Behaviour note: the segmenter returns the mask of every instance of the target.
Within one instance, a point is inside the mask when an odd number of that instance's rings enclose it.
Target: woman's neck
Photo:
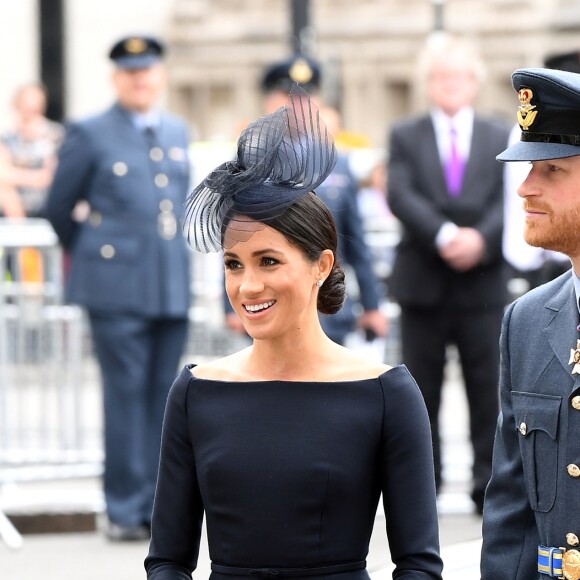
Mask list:
[[[320,327],[317,331],[309,332],[307,336],[303,335],[290,337],[286,336],[275,339],[255,340],[246,360],[247,372],[263,379],[282,380],[298,380],[302,377],[311,377],[319,374],[320,370],[326,367],[325,362],[330,352],[338,346],[326,336]]]

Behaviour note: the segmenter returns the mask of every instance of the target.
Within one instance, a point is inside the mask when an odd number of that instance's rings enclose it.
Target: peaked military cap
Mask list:
[[[572,72],[576,73],[580,73],[580,51],[569,52],[556,54],[550,56],[545,59],[545,66],[548,68]]]
[[[130,36],[121,39],[114,44],[109,53],[109,58],[114,61],[118,67],[126,69],[134,69],[147,68],[162,59],[164,48],[161,42],[155,38],[144,36]]]
[[[288,93],[296,82],[308,92],[314,92],[318,90],[320,86],[321,74],[319,65],[315,60],[300,53],[295,53],[290,58],[277,62],[273,63],[266,68],[263,76],[261,85],[264,92],[275,90],[281,90]]]
[[[517,120],[522,130],[520,141],[514,144],[497,156],[498,161],[535,161],[570,157],[580,155],[580,74],[565,71],[539,68],[517,69],[512,75],[512,84],[518,95],[520,105],[517,111]]]

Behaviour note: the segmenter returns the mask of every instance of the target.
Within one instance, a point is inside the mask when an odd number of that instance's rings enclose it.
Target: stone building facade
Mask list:
[[[387,130],[393,119],[418,110],[425,104],[415,74],[416,57],[434,28],[435,5],[443,6],[445,30],[462,35],[479,45],[489,72],[479,97],[480,109],[514,119],[515,98],[510,86],[509,74],[520,66],[541,66],[547,55],[580,49],[580,0],[310,0],[312,34],[307,35],[312,53],[324,66],[324,98],[340,109],[346,130],[365,132],[375,146],[384,145]],[[106,59],[110,45],[122,35],[143,32],[157,35],[168,40],[170,89],[166,96],[169,107],[189,119],[198,139],[234,138],[245,121],[260,114],[259,78],[265,65],[290,54],[291,38],[290,0],[101,0],[97,3],[63,0],[65,11],[65,42],[66,118],[78,118],[102,109],[115,97],[108,81],[112,64]],[[0,84],[0,130],[10,123],[10,100],[18,84],[40,79],[39,42],[39,0],[5,1],[0,22],[0,53],[11,56],[3,61],[4,82]]]
[[[433,32],[436,4],[442,4],[444,28],[450,33],[466,37],[478,46],[487,67],[487,75],[479,97],[479,110],[514,119],[515,96],[511,88],[510,75],[515,68],[542,65],[547,55],[580,49],[580,3],[576,0],[356,0],[310,0],[310,18],[313,32],[310,36],[311,53],[322,63],[324,75],[324,99],[340,109],[345,129],[365,132],[374,146],[385,145],[386,131],[393,120],[403,115],[421,110],[424,103],[416,76],[416,60],[427,39]],[[169,95],[170,107],[190,120],[200,139],[233,138],[246,120],[260,114],[259,78],[266,64],[290,54],[290,0],[175,0],[168,33],[170,52],[169,67],[171,82]]]

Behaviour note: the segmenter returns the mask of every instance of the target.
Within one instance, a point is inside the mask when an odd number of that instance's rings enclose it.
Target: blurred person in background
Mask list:
[[[402,225],[402,238],[398,245],[391,281],[391,292],[400,305],[403,361],[415,377],[424,395],[431,422],[434,447],[436,481],[439,489],[442,483],[439,420],[439,412],[448,344],[455,344],[459,353],[469,408],[470,433],[474,456],[472,470],[472,498],[478,513],[482,512],[484,491],[490,476],[493,440],[498,410],[499,333],[502,314],[507,298],[501,242],[503,221],[503,174],[494,157],[507,145],[509,128],[495,119],[485,119],[475,114],[473,107],[483,75],[483,64],[475,51],[467,44],[449,37],[435,37],[425,52],[421,64],[421,77],[425,80],[430,109],[428,115],[403,120],[393,125],[390,137],[388,173],[388,204]]]
[[[47,93],[43,85],[31,82],[18,88],[13,97],[14,128],[0,137],[0,214],[10,218],[41,217],[47,194],[55,169],[57,151],[62,141],[64,131],[61,125],[46,118]]]
[[[190,299],[189,252],[179,226],[183,203],[189,188],[190,170],[187,153],[188,130],[182,121],[161,111],[156,103],[166,84],[166,76],[162,61],[164,49],[159,40],[145,36],[132,36],[118,41],[108,54],[115,66],[112,77],[116,103],[102,114],[69,125],[46,208],[46,213],[71,261],[67,285],[68,300],[86,307],[103,384],[105,457],[104,490],[108,520],[106,534],[112,540],[139,540],[148,538],[158,463],[162,419],[169,386],[175,377],[186,340]],[[85,205],[85,215],[78,213],[79,201]]]
[[[357,204],[362,221],[366,239],[373,256],[374,269],[382,285],[382,292],[383,296],[389,296],[389,278],[393,267],[395,247],[400,238],[400,228],[399,223],[388,207],[387,197],[386,152],[382,149],[354,149],[349,156],[349,165],[358,185]]]
[[[349,158],[351,170],[355,177],[357,184],[357,199],[359,212],[363,221],[369,223],[372,229],[381,222],[390,220],[394,217],[388,208],[387,195],[386,152],[380,149],[359,149],[351,152]]]
[[[363,225],[357,207],[357,184],[349,168],[347,156],[339,154],[337,163],[334,169],[324,182],[316,188],[316,193],[329,208],[336,222],[339,238],[339,254],[341,262],[354,271],[359,293],[360,314],[355,313],[357,305],[348,297],[341,309],[335,315],[321,315],[321,323],[327,335],[338,344],[344,344],[348,335],[358,327],[363,330],[368,338],[386,335],[388,326],[386,317],[379,309],[380,301],[379,284],[373,268],[373,260],[364,238]],[[261,85],[263,96],[263,110],[266,115],[289,103],[288,94],[293,85],[297,83],[321,105],[319,93],[321,82],[321,67],[315,60],[302,54],[294,54],[290,58],[272,63],[264,72]],[[238,332],[244,332],[243,324],[227,304],[226,322],[229,328]],[[338,126],[336,118],[328,114],[328,120],[335,130]],[[326,121],[321,107],[320,116]],[[333,135],[333,130],[329,127],[329,132]]]

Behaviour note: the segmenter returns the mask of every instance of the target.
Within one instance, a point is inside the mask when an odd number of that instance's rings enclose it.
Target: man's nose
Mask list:
[[[525,198],[530,196],[537,195],[540,193],[534,169],[533,167],[525,179],[520,185],[517,189],[517,193],[519,197]]]

